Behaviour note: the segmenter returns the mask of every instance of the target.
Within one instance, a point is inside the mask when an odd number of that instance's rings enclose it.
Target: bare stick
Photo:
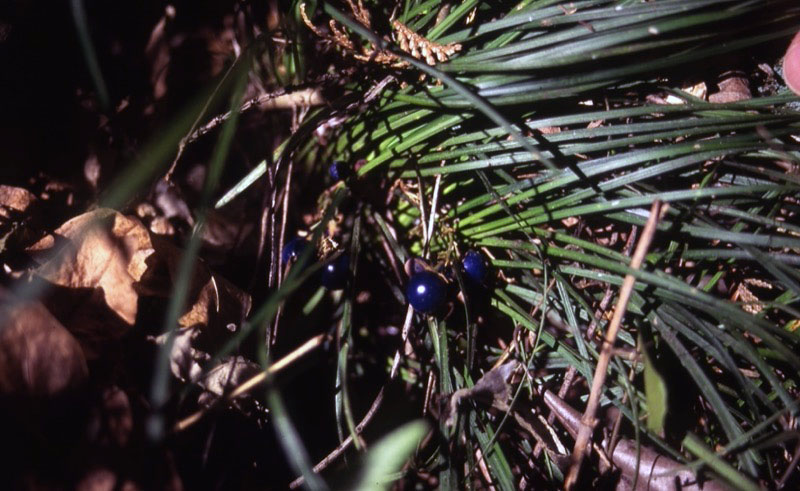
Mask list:
[[[266,381],[268,377],[273,376],[316,348],[320,346],[329,339],[329,336],[321,334],[310,339],[290,353],[274,363],[270,365],[267,369],[245,381],[235,389],[223,397],[219,398],[219,402],[223,400],[229,401],[251,390],[260,384]],[[178,432],[183,430],[200,420],[203,415],[207,413],[210,408],[205,408],[198,411],[178,422],[174,427],[174,431]]]
[[[606,449],[605,448],[607,455],[613,456],[616,446],[619,441],[619,432],[621,427],[623,412],[619,411],[615,420],[611,435],[607,442]],[[635,359],[633,364],[632,362],[628,378],[629,382],[633,382],[636,372],[636,361]],[[622,402],[623,405],[627,403],[628,397],[628,393],[627,391],[623,393]]]
[[[616,306],[603,343],[601,352],[595,372],[587,406],[581,420],[581,427],[576,439],[572,455],[571,464],[564,486],[567,491],[573,489],[578,479],[586,447],[596,422],[595,417],[598,407],[617,334],[635,283],[635,277],[631,274],[627,274],[624,279]],[[630,268],[636,271],[640,268],[655,233],[661,209],[661,202],[657,199],[651,207],[650,214],[631,261]]]
[[[436,177],[428,223],[425,243],[423,249],[423,256],[426,260],[428,257],[430,244],[433,234],[435,224],[440,186],[442,174],[438,174]]]
[[[475,448],[475,453],[479,468],[483,477],[487,484],[487,488],[491,491],[495,491],[495,487],[493,483],[492,477],[484,458],[483,454],[479,446]]]
[[[346,450],[352,443],[352,435],[350,435],[324,458],[319,463],[312,468],[315,473],[319,473],[329,465],[334,460]],[[369,423],[379,408],[383,398],[385,385],[379,392],[368,411],[360,423],[355,427],[355,432],[358,436]],[[295,489],[304,483],[304,479],[301,475],[290,484],[290,489]]]
[[[413,308],[410,304],[407,309],[407,312],[401,336],[402,347],[396,351],[390,373],[390,379],[394,379],[396,375],[400,360],[401,354],[401,350],[404,350],[408,340],[408,336],[413,318]]]
[[[289,202],[291,192],[292,174],[294,160],[290,160],[288,166],[285,189],[284,194],[281,225],[277,250],[281,252],[278,259],[282,261],[282,253],[284,245],[287,222]],[[279,306],[274,319],[271,334],[268,330],[266,334],[268,339],[265,340],[267,349],[276,342],[278,332],[278,328],[283,309],[283,302]],[[277,273],[277,280],[278,286],[283,282],[283,270],[280,266],[276,269]]]
[[[264,111],[287,109],[298,107],[311,107],[320,105],[325,103],[319,88],[310,88],[298,89],[292,92],[282,88],[270,93],[266,93],[250,99],[242,104],[239,109],[239,112],[244,112],[254,107],[258,107]],[[187,144],[192,142],[203,136],[220,124],[231,117],[232,112],[228,111],[213,118],[207,123],[190,134],[187,138],[185,143]]]

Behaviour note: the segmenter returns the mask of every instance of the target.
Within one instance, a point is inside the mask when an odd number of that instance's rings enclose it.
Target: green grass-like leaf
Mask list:
[[[366,491],[387,489],[398,476],[395,475],[409,457],[427,431],[427,425],[421,421],[416,421],[406,424],[385,436],[373,446],[365,456],[362,473],[353,489]]]

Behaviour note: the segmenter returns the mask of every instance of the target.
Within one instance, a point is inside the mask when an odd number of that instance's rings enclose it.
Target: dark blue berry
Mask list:
[[[486,281],[489,271],[488,265],[483,255],[479,252],[474,250],[471,250],[466,252],[462,259],[462,265],[464,273],[468,279],[476,284],[482,284]]]
[[[295,237],[285,244],[281,254],[281,260],[284,265],[291,261],[296,260],[303,252],[308,244],[308,241],[301,237]]]
[[[324,287],[330,290],[339,290],[346,287],[349,277],[349,273],[350,259],[349,255],[345,253],[340,255],[322,267],[321,282]]]
[[[346,163],[339,161],[333,161],[329,168],[329,173],[335,182],[336,181],[347,179],[352,174],[352,170]]]
[[[435,312],[441,308],[445,301],[447,292],[447,286],[444,280],[438,274],[428,271],[422,271],[411,276],[406,291],[407,298],[412,307],[417,311],[429,314]]]

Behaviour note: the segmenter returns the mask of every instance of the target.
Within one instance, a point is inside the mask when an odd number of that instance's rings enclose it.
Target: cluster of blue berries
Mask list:
[[[440,274],[432,270],[420,260],[411,260],[408,270],[410,277],[406,291],[407,300],[416,311],[427,314],[433,314],[441,310],[447,299],[449,286],[447,280]],[[483,255],[478,251],[470,250],[463,256],[461,264],[461,272],[467,288],[484,288],[489,278],[489,267]]]
[[[330,290],[340,290],[346,287],[350,278],[350,256],[346,253],[340,253],[323,266],[319,279],[320,283],[326,288]],[[297,261],[309,245],[309,241],[302,237],[295,237],[286,243],[281,254],[281,262],[284,266],[289,263]],[[345,180],[353,175],[353,168],[349,165],[340,161],[334,161],[329,167],[328,171],[331,177],[335,181]]]
[[[342,253],[335,257],[322,268],[320,279],[321,284],[326,288],[330,290],[340,290],[345,288],[349,280],[350,260],[350,256],[346,253]],[[281,254],[281,259],[283,266],[298,259],[309,245],[309,241],[301,237],[296,237],[288,242],[284,247]]]
[[[407,268],[409,279],[406,291],[406,296],[409,303],[416,311],[427,314],[433,314],[441,311],[447,300],[452,277],[448,280],[441,274],[433,269],[420,259],[412,259]],[[466,288],[473,290],[485,288],[489,277],[489,267],[483,255],[475,250],[469,250],[464,255],[461,262],[461,272]],[[339,290],[346,287],[350,278],[350,256],[346,253],[341,253],[323,266],[320,278],[321,285],[330,290]],[[288,241],[282,251],[281,260],[284,265],[297,260],[309,245],[308,241],[300,236]],[[346,180],[353,175],[353,168],[345,163],[335,160],[329,167],[328,171],[334,181]]]

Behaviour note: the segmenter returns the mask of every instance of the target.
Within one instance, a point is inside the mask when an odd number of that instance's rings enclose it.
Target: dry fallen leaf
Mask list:
[[[203,261],[197,261],[189,289],[188,304],[178,322],[180,328],[199,327],[204,336],[210,334],[205,327],[211,327],[214,331],[228,335],[238,327],[250,311],[252,301],[248,294],[220,276],[214,274]],[[183,251],[162,238],[154,237],[153,242],[156,252],[148,272],[137,286],[138,291],[152,295],[167,297],[171,295],[171,286],[175,280]]]
[[[21,394],[37,396],[51,396],[81,385],[87,377],[88,371],[85,357],[78,342],[39,301],[23,303],[18,300],[8,291],[0,287],[0,394]]]
[[[447,409],[449,413],[445,423],[449,426],[454,425],[458,409],[462,402],[470,399],[482,402],[487,405],[498,407],[502,409],[507,408],[506,402],[510,394],[510,388],[507,381],[511,374],[522,365],[516,361],[510,361],[494,368],[482,376],[475,384],[472,388],[466,388],[457,390],[451,395]]]
[[[715,103],[723,103],[734,102],[751,99],[752,97],[747,79],[742,77],[731,76],[719,82],[719,92],[709,95],[709,101]]]
[[[6,185],[0,185],[0,225],[5,220],[9,219],[11,210],[21,213],[26,211],[28,208],[36,199],[34,195],[25,189]]]
[[[42,264],[34,273],[53,285],[45,303],[52,313],[77,337],[89,359],[98,357],[106,343],[115,340],[136,323],[140,296],[169,298],[183,252],[164,238],[152,237],[141,222],[109,209],[98,209],[67,221],[51,235],[44,238],[27,250]],[[191,280],[187,304],[178,322],[180,328],[196,327],[200,331],[199,348],[205,351],[212,350],[231,336],[249,312],[251,305],[250,296],[222,278],[214,275],[202,261],[198,260]]]
[[[179,329],[173,341],[170,357],[170,367],[174,376],[183,382],[197,382],[202,375],[201,365],[211,358],[210,354],[232,338],[251,309],[252,301],[249,295],[220,276],[214,275],[204,262],[197,260],[189,286],[187,305],[178,320]],[[172,285],[175,280],[183,252],[163,237],[153,236],[153,242],[156,252],[148,261],[150,268],[137,285],[137,291],[150,296],[168,298],[172,292]],[[148,338],[161,345],[167,340],[167,334]]]
[[[198,401],[202,406],[210,407],[227,394],[246,381],[262,372],[262,367],[241,356],[236,356],[224,359],[207,373],[197,382],[206,391],[199,397]],[[231,406],[247,416],[255,418],[256,422],[261,426],[266,420],[268,411],[259,401],[250,394],[245,393],[230,401]]]
[[[48,258],[34,273],[57,287],[47,300],[48,307],[81,342],[89,358],[97,357],[99,347],[105,340],[117,338],[135,323],[139,296],[135,286],[148,268],[147,260],[154,252],[148,231],[139,221],[109,209],[98,209],[68,220],[52,234],[44,238],[27,250],[36,258]]]
[[[30,244],[38,237],[30,231],[30,220],[32,212],[36,207],[37,199],[34,195],[25,189],[11,186],[0,185],[0,253],[16,250]],[[9,268],[8,263],[4,260],[4,267]],[[10,261],[13,269],[14,262]]]
[[[207,353],[196,349],[191,345],[199,333],[198,329],[194,328],[187,328],[177,332],[174,337],[170,353],[170,369],[174,376],[183,382],[196,382],[202,375],[202,368],[200,364],[207,361],[211,356]],[[148,339],[157,344],[162,345],[166,344],[169,338],[169,334],[162,334],[161,336],[155,337],[148,337]]]
[[[717,491],[728,488],[719,481],[714,479],[699,481],[695,473],[684,465],[646,446],[629,439],[620,439],[615,447],[611,458],[614,464],[620,471],[620,481],[615,488],[621,491],[633,489],[633,481],[637,483],[635,490],[668,491],[676,489],[698,491]],[[581,413],[576,410],[555,394],[545,390],[544,401],[573,438],[578,432],[581,425]],[[600,445],[605,447],[605,441]]]

